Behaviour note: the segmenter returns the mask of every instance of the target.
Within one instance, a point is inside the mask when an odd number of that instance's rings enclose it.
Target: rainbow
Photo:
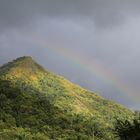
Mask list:
[[[48,43],[44,37],[40,37],[40,36],[34,34],[32,37],[37,40],[35,41],[40,45],[44,47],[46,47],[51,51],[52,51],[57,54],[60,55],[69,61],[70,61],[84,70],[92,75],[96,75],[99,78],[106,82],[107,84],[108,85],[115,88],[116,89],[121,93],[125,94],[128,98],[135,102],[140,102],[140,97],[137,93],[137,92],[133,90],[122,81],[116,78],[113,73],[108,70],[106,70],[101,67],[93,60],[95,62],[90,63],[89,60],[88,60],[81,55],[79,54],[81,53],[76,53],[69,48],[67,47],[59,47],[58,44],[54,45],[47,45]]]

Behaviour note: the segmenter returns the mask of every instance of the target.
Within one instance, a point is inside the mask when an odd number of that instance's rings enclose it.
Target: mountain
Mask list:
[[[122,120],[126,119],[131,120],[133,117],[133,112],[123,106],[111,101],[109,101],[101,97],[96,94],[70,82],[62,77],[58,76],[53,73],[46,70],[36,62],[30,57],[21,57],[0,67],[0,113],[1,111],[0,120],[0,140],[55,140],[116,140],[113,131],[114,126],[117,118],[118,119]]]

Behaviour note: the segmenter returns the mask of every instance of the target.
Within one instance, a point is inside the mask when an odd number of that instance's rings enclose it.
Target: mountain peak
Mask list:
[[[33,59],[31,56],[22,56],[24,57],[20,57],[18,58],[12,62],[10,63],[12,63],[17,67],[21,67],[29,69],[32,68],[38,67],[39,64],[34,60]]]
[[[17,58],[15,61],[27,60],[31,60],[34,61],[32,57],[30,56],[24,56]]]
[[[11,62],[8,63],[4,65],[0,68],[2,72],[7,73],[7,72],[9,73],[10,71],[14,72],[12,71],[17,71],[21,73],[21,71],[27,74],[28,73],[32,73],[30,72],[34,73],[38,71],[41,71],[46,72],[46,70],[40,65],[30,56],[22,56],[24,57],[20,57],[16,59]]]

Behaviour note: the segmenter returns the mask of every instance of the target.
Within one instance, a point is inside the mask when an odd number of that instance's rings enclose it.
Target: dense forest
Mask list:
[[[62,77],[56,75],[46,70],[35,62],[31,57],[21,57],[7,64],[3,65],[0,69],[0,135],[0,140],[139,140],[140,138],[139,131],[140,133],[140,117],[139,113],[135,113],[122,106],[111,101],[109,101],[99,96],[95,93],[86,90],[66,80]]]

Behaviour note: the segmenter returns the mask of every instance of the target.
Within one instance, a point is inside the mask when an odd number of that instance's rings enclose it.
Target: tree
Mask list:
[[[114,131],[117,137],[118,137],[122,140],[140,140],[140,118],[137,118],[137,117],[131,122],[127,120],[124,121],[118,120],[116,122],[115,130]]]

